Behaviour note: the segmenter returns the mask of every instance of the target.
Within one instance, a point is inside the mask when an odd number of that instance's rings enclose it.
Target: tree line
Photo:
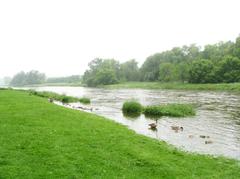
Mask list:
[[[149,81],[172,82],[197,83],[225,83],[240,82],[240,36],[234,41],[221,42],[211,45],[206,45],[203,49],[200,47],[193,44],[189,46],[177,47],[173,48],[170,50],[155,54],[148,57],[139,69],[136,60],[130,60],[124,63],[120,63],[119,61],[112,59],[104,59],[96,58],[89,63],[89,69],[85,71],[83,78],[83,82],[89,86],[94,86],[112,84],[124,81]]]
[[[27,85],[40,84],[45,82],[46,78],[45,74],[43,73],[38,72],[38,71],[33,70],[31,71],[30,71],[26,73],[23,71],[20,72],[15,75],[14,76],[11,80],[10,83],[11,86],[23,86]]]
[[[75,75],[64,77],[58,77],[46,78],[46,76],[45,74],[35,70],[31,70],[33,71],[26,72],[26,73],[22,71],[18,73],[11,79],[8,77],[5,78],[5,83],[6,85],[15,86],[20,86],[31,85],[47,83],[80,83],[81,79],[81,76],[79,75]]]

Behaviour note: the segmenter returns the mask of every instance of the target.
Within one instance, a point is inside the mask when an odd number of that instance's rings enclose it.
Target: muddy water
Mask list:
[[[133,89],[115,90],[97,89],[77,87],[39,87],[35,90],[46,91],[51,91],[59,93],[79,97],[85,96],[91,98],[92,104],[88,107],[93,107],[93,113],[109,118],[125,125],[132,129],[138,133],[165,141],[187,151],[216,155],[221,155],[236,159],[240,159],[240,93],[219,92],[187,91],[163,90],[149,90]],[[197,115],[193,117],[179,118],[163,117],[157,120],[147,118],[143,115],[137,118],[132,118],[124,117],[121,111],[121,109],[123,102],[130,99],[136,99],[144,105],[172,103],[191,103],[197,105]],[[148,124],[153,122],[157,122],[157,130],[155,131],[150,130]],[[184,130],[177,132],[171,129],[171,126],[182,126]],[[208,136],[211,138],[201,138],[200,135]],[[205,144],[205,141],[211,141],[211,144]],[[75,107],[81,104],[75,103]]]

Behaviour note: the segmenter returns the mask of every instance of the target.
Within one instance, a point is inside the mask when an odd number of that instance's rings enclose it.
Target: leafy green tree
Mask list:
[[[240,34],[236,39],[234,49],[233,51],[233,55],[239,58],[240,58]]]
[[[176,70],[173,64],[169,63],[164,62],[166,63],[161,63],[159,67],[159,80],[163,82],[175,81],[173,80],[177,79],[175,77]]]
[[[95,81],[96,85],[105,85],[114,84],[118,82],[115,72],[111,69],[101,69],[103,70],[99,70],[96,75]]]
[[[118,82],[120,78],[120,66],[119,62],[113,59],[102,59],[96,58],[98,59],[95,59],[89,63],[89,70],[85,71],[84,75],[83,76],[83,82],[89,86],[96,86],[100,85],[113,84]]]
[[[121,64],[120,66],[121,80],[128,81],[139,81],[139,77],[140,73],[139,72],[138,63],[133,59]]]
[[[194,83],[209,83],[214,82],[214,76],[213,72],[214,70],[214,66],[213,62],[210,61],[205,59],[201,59],[203,60],[194,61],[191,66],[190,68],[189,75],[189,82]]]
[[[35,70],[33,70],[31,71],[26,73],[25,77],[26,77],[25,81],[27,85],[36,84],[40,84],[45,82],[46,78],[45,74],[43,73],[41,73]]]
[[[36,84],[40,84],[45,82],[45,74],[41,73],[37,71],[32,70],[32,71],[26,73],[22,71],[22,72],[17,73],[13,78],[10,83],[11,86],[20,86]]]
[[[71,75],[73,76],[61,77],[48,78],[46,82],[49,83],[77,83],[81,82],[81,76],[77,75]]]
[[[10,83],[11,86],[24,86],[26,83],[26,76],[25,72],[21,71],[22,72],[17,73],[12,79]]]
[[[218,82],[224,82],[228,83],[235,82],[240,82],[240,59],[236,57],[235,57],[230,56],[226,57],[219,63],[216,74],[219,78]]]
[[[138,81],[136,80],[145,81],[169,81],[167,82],[177,81],[195,83],[205,83],[228,82],[238,82],[238,64],[236,59],[226,60],[229,56],[240,59],[240,36],[237,37],[235,42],[228,41],[226,42],[220,42],[215,44],[207,45],[202,49],[202,48],[193,44],[189,46],[175,47],[169,50],[149,56],[144,62],[140,69],[138,69],[136,61],[131,60],[122,64],[112,59],[94,59],[89,65],[89,70],[86,71],[83,79],[86,84],[95,85],[99,82],[96,81],[96,76],[99,70],[106,69],[112,69],[118,81]],[[233,68],[235,64],[236,68]]]
[[[177,77],[175,77],[179,80],[178,81],[184,82],[188,82],[189,78],[189,64],[187,63],[182,62],[184,63],[179,63],[176,67],[177,75],[176,73]]]
[[[161,56],[161,54],[155,54],[155,55],[148,57],[144,63],[143,64],[140,70],[141,76],[141,80],[144,81],[157,81],[159,76],[159,68]]]

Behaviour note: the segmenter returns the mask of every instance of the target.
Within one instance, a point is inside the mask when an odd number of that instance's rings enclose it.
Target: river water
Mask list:
[[[236,159],[240,159],[240,93],[220,92],[198,91],[157,90],[129,89],[117,89],[112,90],[95,88],[73,87],[35,87],[37,88],[30,88],[41,91],[50,91],[77,97],[89,97],[91,100],[91,105],[87,106],[87,108],[93,108],[93,113],[103,116],[118,122],[127,126],[138,133],[154,138],[165,141],[177,147],[187,151],[213,155],[218,156],[220,155]],[[177,118],[167,117],[163,117],[158,120],[147,118],[143,115],[136,118],[125,117],[120,110],[125,100],[136,99],[143,105],[148,105],[172,103],[190,103],[196,106],[197,115],[193,117]],[[153,122],[157,123],[157,130],[155,131],[150,130],[148,124],[153,123]],[[172,130],[171,126],[179,126],[183,127],[183,131],[177,131]],[[83,106],[79,103],[75,103],[71,106]],[[209,138],[203,138],[199,136],[209,136]],[[205,144],[206,140],[208,144]]]

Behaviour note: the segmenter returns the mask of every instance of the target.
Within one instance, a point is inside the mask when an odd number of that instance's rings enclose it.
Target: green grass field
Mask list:
[[[41,178],[146,178],[240,178],[240,162],[233,160],[222,158],[213,158],[208,156],[193,154],[182,152],[167,144],[135,133],[123,126],[105,118],[84,112],[65,108],[48,102],[47,99],[36,96],[30,96],[27,92],[11,90],[0,90],[0,179],[13,178],[25,178],[23,179]]]
[[[232,83],[226,84],[228,83],[210,84],[198,84],[180,83],[170,83],[152,82],[127,82],[125,83],[121,83],[113,85],[108,85],[104,87],[107,88],[112,89],[131,88],[150,89],[167,89],[186,90],[211,90],[230,91],[240,91],[240,83]]]

